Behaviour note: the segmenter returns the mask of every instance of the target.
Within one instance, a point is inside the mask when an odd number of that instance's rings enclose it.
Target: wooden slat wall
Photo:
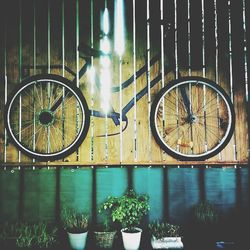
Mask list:
[[[221,86],[230,94],[230,82],[232,83],[234,104],[236,115],[236,126],[234,136],[226,148],[218,155],[210,159],[206,163],[219,161],[230,162],[246,162],[248,158],[249,139],[248,135],[249,125],[247,115],[246,86],[246,75],[249,76],[249,71],[245,73],[244,62],[249,67],[248,60],[244,61],[244,49],[248,49],[244,39],[244,32],[249,36],[249,2],[244,0],[238,1],[234,0],[230,1],[231,6],[230,10],[231,22],[229,22],[229,2],[225,0],[220,1],[208,0],[204,1],[204,23],[202,21],[202,1],[191,0],[187,2],[170,0],[163,0],[163,6],[164,20],[174,21],[174,10],[176,6],[177,20],[178,65],[183,75],[189,75],[188,67],[189,62],[188,51],[189,35],[187,29],[188,19],[188,5],[190,1],[190,20],[191,32],[190,36],[191,54],[191,75],[205,76],[215,81],[217,77]],[[57,74],[64,75],[63,69],[59,70],[49,69],[49,65],[64,63],[75,72],[77,67],[76,10],[76,1],[68,1],[16,0],[10,3],[1,4],[4,19],[1,32],[1,78],[2,82],[0,86],[1,103],[0,116],[0,162],[31,162],[32,160],[17,151],[15,147],[9,142],[5,145],[6,136],[3,122],[5,93],[9,94],[23,76],[19,70],[24,65],[33,65],[35,70],[30,71],[31,75],[41,72],[34,66],[41,65],[48,65],[46,71]],[[78,150],[79,164],[87,164],[94,165],[103,162],[107,164],[146,163],[155,162],[164,164],[170,163],[178,163],[175,159],[165,154],[155,142],[149,129],[150,124],[148,117],[149,107],[148,102],[153,100],[155,95],[161,87],[161,82],[150,90],[150,95],[145,95],[128,114],[129,125],[122,135],[123,141],[122,150],[120,146],[120,136],[98,137],[106,132],[111,133],[119,132],[119,128],[114,126],[110,119],[105,125],[105,118],[91,118],[92,123],[88,135]],[[160,0],[138,0],[134,1],[126,1],[126,50],[122,57],[122,81],[133,75],[134,70],[138,70],[147,63],[147,48],[150,44],[150,53],[151,58],[160,51]],[[104,6],[104,1],[93,1],[93,15],[91,19],[91,0],[79,0],[79,34],[80,42],[91,44],[91,32],[93,32],[93,43],[95,48],[99,48],[100,32],[100,13]],[[90,83],[85,75],[80,81],[80,88],[87,100],[89,106],[100,111],[100,94],[96,88],[93,96],[90,91]],[[145,72],[141,77],[136,80],[136,86],[132,84],[122,91],[122,107],[133,98],[135,87],[137,93],[147,85],[148,76]],[[111,70],[113,86],[119,83],[119,58],[114,54],[112,59],[113,64]],[[112,46],[114,37],[113,31],[114,1],[107,1],[107,6],[110,12],[111,28],[110,38]],[[158,61],[148,72],[151,80],[159,74],[161,65]],[[112,93],[112,105],[117,112],[119,111],[119,93]],[[246,30],[243,29],[243,2],[246,6]],[[218,48],[216,48],[215,20],[216,14],[218,27]],[[77,153],[73,153],[66,160],[70,162],[77,162]],[[168,39],[169,47],[174,49],[174,35]],[[165,82],[175,78],[174,74],[170,74],[165,77]],[[135,3],[135,11],[136,21],[133,27],[133,3]],[[147,29],[147,3],[149,7],[149,29]],[[216,68],[216,49],[218,49],[218,68]],[[205,69],[202,68],[203,52],[204,49]],[[99,67],[98,59],[94,59],[94,67]],[[205,41],[202,41],[202,28],[203,23]],[[4,75],[7,79],[7,91],[4,84]],[[84,61],[79,59],[79,67],[83,65]],[[229,30],[232,30],[232,40],[230,41]],[[232,53],[230,58],[230,42],[232,46]],[[136,57],[136,66],[134,63],[134,50]],[[232,63],[232,74],[230,74],[230,63]],[[64,17],[63,14],[62,3],[64,3]],[[135,37],[132,35],[135,26]],[[147,42],[147,34],[151,38]],[[69,74],[65,73],[66,77],[70,78]]]

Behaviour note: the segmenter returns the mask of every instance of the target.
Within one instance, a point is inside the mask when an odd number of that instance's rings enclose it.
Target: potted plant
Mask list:
[[[87,216],[83,213],[79,213],[74,210],[75,209],[69,208],[64,208],[62,214],[62,221],[64,229],[66,230],[68,235],[69,243],[72,249],[77,250],[84,249],[86,245],[87,236],[88,232],[88,216]]]
[[[192,240],[193,244],[200,245],[205,245],[209,248],[215,245],[216,237],[216,233],[218,222],[218,214],[216,210],[213,206],[213,205],[208,202],[204,201],[206,202],[200,202],[193,207],[192,226],[191,224]]]
[[[17,239],[16,241],[16,245],[18,249],[54,249],[56,245],[57,241],[57,228],[53,227],[54,228],[49,228],[47,224],[41,222],[41,223],[29,225],[30,224],[23,225],[21,228],[20,234]]]
[[[138,227],[143,216],[146,215],[150,208],[148,202],[148,196],[144,195],[138,195],[132,190],[130,190],[120,197],[108,197],[107,201],[102,204],[102,209],[106,210],[110,210],[113,222],[119,222],[123,228],[121,230],[124,248],[127,250],[135,250],[139,249],[141,237],[142,229]]]
[[[107,249],[112,248],[116,233],[116,231],[111,219],[107,214],[101,212],[103,211],[101,210],[98,212],[102,214],[101,220],[101,221],[98,222],[94,230],[94,239],[96,247],[102,249]]]
[[[181,249],[183,248],[183,244],[181,240],[180,230],[180,226],[172,224],[165,222],[159,223],[161,222],[154,222],[156,223],[149,224],[149,229],[152,236],[151,240],[151,244],[154,250],[155,249],[170,249],[168,248],[175,249]]]

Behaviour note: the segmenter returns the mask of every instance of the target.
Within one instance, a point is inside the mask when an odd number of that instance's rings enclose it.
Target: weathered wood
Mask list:
[[[232,9],[233,33],[232,31],[233,43],[233,79],[230,79],[229,34],[227,3],[217,1],[218,21],[218,83],[230,95],[230,80],[233,80],[233,96],[236,115],[236,126],[233,138],[221,153],[203,162],[183,162],[175,160],[164,152],[155,141],[150,131],[148,117],[149,97],[146,93],[136,104],[136,112],[134,107],[127,113],[128,121],[128,126],[122,134],[123,141],[122,150],[122,162],[120,162],[120,143],[119,126],[115,126],[111,119],[107,119],[107,124],[104,118],[91,117],[91,123],[89,131],[84,141],[78,149],[78,164],[83,165],[126,165],[139,164],[153,165],[157,164],[192,165],[222,163],[232,165],[239,163],[245,164],[248,158],[248,151],[249,143],[245,137],[248,133],[247,112],[243,74],[243,57],[242,26],[241,5]],[[47,2],[37,1],[35,8],[36,33],[34,34],[33,0],[22,3],[21,44],[20,41],[19,6],[7,6],[6,13],[12,12],[11,17],[6,15],[7,34],[6,39],[8,95],[19,83],[20,73],[19,64],[33,66],[26,76],[43,72],[35,66],[45,65],[45,73],[49,72],[48,65],[61,65],[65,59],[65,64],[75,72],[77,67],[76,56],[76,5],[65,0],[65,47],[62,48],[62,11],[61,0],[50,3],[50,23],[48,23],[48,10]],[[205,66],[205,76],[214,81],[216,80],[215,45],[213,0],[205,2],[205,65],[201,65],[202,60],[201,19],[201,11],[192,9],[195,1],[191,1],[191,15],[197,15],[191,17],[191,58],[192,76],[203,76],[202,66]],[[135,39],[136,51],[136,71],[147,64],[147,20],[150,23],[150,52],[151,58],[160,52],[160,39],[159,2],[152,4],[150,0],[150,21],[146,19],[146,0],[136,1],[136,35]],[[178,37],[177,35],[178,63],[182,76],[188,75],[188,62],[187,5],[178,4],[177,11]],[[126,5],[126,48],[122,60],[122,82],[132,76],[134,72],[133,55],[133,10],[132,1]],[[90,16],[90,1],[85,2],[79,0],[79,26],[80,42],[90,44],[91,37]],[[101,91],[96,87],[93,95],[91,94],[89,78],[86,74],[80,80],[79,84],[90,109],[101,110]],[[119,85],[119,59],[113,48],[113,4],[109,2],[110,14],[111,32],[109,36],[111,44],[111,72],[113,87]],[[100,10],[105,7],[94,1],[94,48],[99,49],[100,33]],[[4,137],[3,112],[3,102],[4,86],[2,83],[1,87],[0,132],[1,162],[3,162]],[[18,151],[8,140],[7,153],[7,162],[18,166]],[[122,92],[122,108],[134,97],[134,82]],[[174,7],[171,1],[164,1],[164,17],[168,20],[174,20]],[[147,86],[147,72],[136,80],[136,89],[137,93]],[[161,72],[161,62],[157,61],[155,65],[150,67],[150,79],[152,80]],[[111,104],[115,112],[119,112],[119,92],[111,94]],[[77,151],[66,158],[68,163],[60,161],[54,164],[77,165]],[[161,81],[150,90],[151,104],[162,85]],[[173,49],[174,33],[171,33],[165,42],[166,49]],[[98,78],[100,75],[100,58],[94,58],[94,65]],[[21,153],[21,162],[27,164],[33,160]],[[165,78],[165,85],[176,76],[170,72]],[[62,75],[62,69],[51,69],[50,73]],[[72,80],[73,76],[65,71],[65,77]],[[81,68],[85,61],[79,58],[79,65]],[[118,135],[105,137],[105,132]],[[236,146],[237,158],[233,159]],[[65,58],[62,58],[64,48]],[[1,57],[1,69],[3,65]],[[50,26],[50,33],[47,32]],[[50,34],[50,41],[47,39]],[[198,100],[193,101],[198,104]],[[238,45],[238,36],[240,40]]]

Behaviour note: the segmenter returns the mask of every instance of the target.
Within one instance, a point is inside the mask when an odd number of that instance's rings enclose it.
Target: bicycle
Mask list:
[[[75,85],[76,81],[76,74],[68,69],[75,76],[72,81],[58,75],[50,74],[40,74],[25,78],[16,90],[11,94],[5,107],[5,122],[7,131],[15,146],[22,152],[30,157],[44,161],[62,159],[75,151],[86,137],[90,124],[90,116],[105,117],[105,114],[97,110],[90,110],[82,93]],[[150,123],[153,136],[160,147],[171,156],[180,160],[205,160],[219,153],[229,142],[233,134],[235,126],[235,112],[230,98],[218,84],[206,78],[192,77],[181,77],[166,84],[157,94],[151,106]],[[136,94],[136,98],[131,99],[123,108],[120,116],[113,108],[106,116],[112,120],[116,126],[120,125],[125,122],[124,132],[128,124],[128,119],[126,115],[136,102],[147,93],[147,86]],[[79,80],[87,71],[91,57],[103,56],[102,52],[83,45],[78,47],[86,62],[78,72]],[[111,88],[112,92],[117,92],[127,87],[134,82],[134,78],[138,78],[147,71],[147,66],[145,65],[120,86]],[[160,81],[162,77],[160,72],[150,83],[150,89]],[[161,57],[160,53],[150,60],[150,66],[156,63]],[[172,71],[171,66],[169,70],[165,70],[165,75]],[[97,88],[100,82],[97,80]]]

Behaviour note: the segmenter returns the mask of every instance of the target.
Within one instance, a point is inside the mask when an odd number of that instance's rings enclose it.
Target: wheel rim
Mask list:
[[[154,112],[154,124],[153,128],[160,146],[175,157],[183,159],[206,159],[218,153],[228,142],[231,137],[233,128],[234,116],[229,97],[227,97],[225,92],[220,87],[202,80],[198,80],[194,78],[175,83],[162,92],[160,97],[157,101]],[[192,113],[188,114],[185,102],[180,89],[185,89],[191,104]]]
[[[7,110],[7,118],[8,130],[14,142],[20,150],[35,158],[44,158],[48,159],[59,158],[67,154],[72,151],[83,137],[83,133],[88,127],[88,111],[84,105],[83,101],[83,96],[79,96],[79,91],[74,89],[67,84],[59,80],[48,77],[48,78],[41,79],[37,78],[20,87],[10,100]],[[58,104],[55,110],[51,110],[56,103]]]

